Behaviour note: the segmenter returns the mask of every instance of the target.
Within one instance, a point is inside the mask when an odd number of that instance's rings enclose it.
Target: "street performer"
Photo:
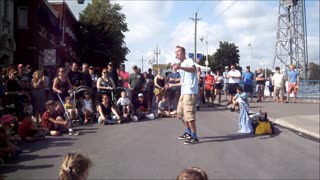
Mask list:
[[[181,86],[181,93],[178,104],[177,111],[177,115],[178,119],[181,119],[186,128],[186,132],[181,136],[177,137],[182,140],[185,140],[184,144],[193,144],[198,143],[195,120],[196,120],[195,114],[196,112],[196,103],[198,91],[198,84],[195,64],[192,59],[186,57],[185,48],[180,46],[176,46],[176,52],[175,50],[176,58],[181,61],[181,65],[175,63],[173,66],[174,69],[178,70],[181,76],[181,80],[180,83],[174,84],[168,83],[168,88],[175,86]]]

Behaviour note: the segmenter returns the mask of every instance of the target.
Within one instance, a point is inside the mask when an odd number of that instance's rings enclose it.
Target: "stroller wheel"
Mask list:
[[[134,115],[132,115],[131,119],[133,120],[131,121],[137,122],[138,120],[138,116]]]

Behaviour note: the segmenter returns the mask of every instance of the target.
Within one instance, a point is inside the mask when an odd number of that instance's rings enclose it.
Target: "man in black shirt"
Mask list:
[[[92,88],[92,79],[90,74],[89,73],[89,67],[87,63],[83,63],[82,66],[82,75],[83,83],[84,85],[90,87],[88,88]]]
[[[113,80],[116,86],[118,86],[118,80],[119,82],[118,73],[114,70],[112,62],[109,62],[108,65],[108,69],[107,67],[108,72],[108,76]]]
[[[78,70],[78,66],[76,62],[73,62],[71,69],[71,71],[69,71],[68,76],[69,79],[73,87],[74,86],[76,87],[82,85],[83,83],[82,75]]]
[[[264,98],[265,81],[266,80],[265,77],[264,72],[263,74],[262,68],[260,68],[257,70],[256,77],[256,90],[257,98],[257,102],[261,102]]]

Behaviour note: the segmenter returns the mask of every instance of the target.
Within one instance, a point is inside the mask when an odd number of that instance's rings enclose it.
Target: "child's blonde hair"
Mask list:
[[[68,96],[66,97],[65,98],[65,103],[67,100],[71,100],[71,98],[72,97]]]
[[[193,168],[187,168],[185,169],[181,172],[180,173],[177,177],[176,180],[192,180],[190,179],[195,180],[208,180],[208,177],[205,171],[201,170],[202,169],[195,167],[191,167]]]
[[[69,154],[65,155],[62,163],[60,169],[59,176],[59,180],[79,180],[90,167],[91,167],[92,163],[88,156],[85,155],[80,153],[67,153]]]

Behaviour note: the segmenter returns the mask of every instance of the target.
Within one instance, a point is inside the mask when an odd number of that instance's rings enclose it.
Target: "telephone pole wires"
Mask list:
[[[158,46],[157,44],[157,49],[153,51],[155,52],[154,53],[156,57],[156,63],[158,66],[158,55],[162,54],[161,53],[161,50],[158,49]]]
[[[141,70],[142,74],[144,72],[143,65],[144,65],[144,61],[147,61],[143,59],[143,55],[142,58],[139,60],[137,61],[141,61],[142,65]]]

